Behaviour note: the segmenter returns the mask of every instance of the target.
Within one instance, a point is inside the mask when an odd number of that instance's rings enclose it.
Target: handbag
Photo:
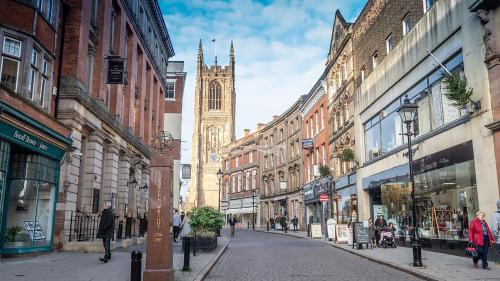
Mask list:
[[[466,248],[465,249],[465,255],[468,257],[472,258],[476,258],[478,255],[477,247],[473,242],[469,242]]]

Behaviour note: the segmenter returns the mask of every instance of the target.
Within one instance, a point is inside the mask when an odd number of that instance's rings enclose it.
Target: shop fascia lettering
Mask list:
[[[44,143],[42,141],[38,141],[31,137],[25,133],[20,133],[20,132],[16,130],[14,133],[13,137],[31,146],[36,147],[41,150],[46,151],[48,150],[48,146]]]

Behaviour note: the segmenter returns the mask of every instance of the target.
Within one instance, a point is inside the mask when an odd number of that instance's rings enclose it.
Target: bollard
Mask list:
[[[250,222],[247,222],[247,228],[250,229]]]
[[[269,231],[269,223],[268,221],[266,225],[267,231]]]
[[[197,247],[197,237],[195,232],[193,242],[193,256],[196,256],[197,249],[196,245]]]
[[[190,237],[183,237],[184,247],[184,260],[183,271],[189,271],[190,269]]]
[[[141,281],[142,269],[142,252],[140,251],[135,251],[131,252],[131,274],[130,281]]]

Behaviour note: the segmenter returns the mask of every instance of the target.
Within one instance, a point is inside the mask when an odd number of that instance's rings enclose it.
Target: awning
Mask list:
[[[251,214],[253,210],[253,208],[251,207],[245,207],[243,208],[230,208],[226,210],[226,213],[229,214],[244,214],[248,213]],[[255,211],[257,211],[257,205],[255,208]]]

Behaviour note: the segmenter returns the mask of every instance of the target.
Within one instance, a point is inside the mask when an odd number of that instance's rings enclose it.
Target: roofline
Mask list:
[[[273,120],[266,124],[266,126],[262,129],[259,131],[263,131],[267,130],[272,127],[277,123],[278,123],[291,114],[296,108],[298,108],[299,112],[301,108],[305,98],[306,98],[306,95],[301,95],[297,101],[293,104],[284,112],[277,118],[274,120]]]
[[[167,57],[173,57],[175,54],[166,25],[164,20],[163,19],[160,7],[157,0],[149,0],[148,2],[153,12],[154,20],[162,34],[161,38],[165,48],[166,48],[167,52],[168,52]]]

